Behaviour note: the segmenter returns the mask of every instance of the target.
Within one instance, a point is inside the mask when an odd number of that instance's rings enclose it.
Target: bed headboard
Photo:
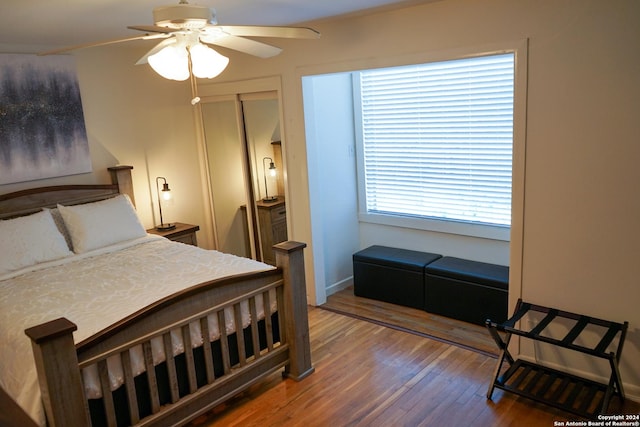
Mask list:
[[[132,166],[116,166],[108,168],[111,178],[111,184],[65,185],[32,188],[11,193],[0,195],[0,219],[6,219],[26,215],[37,212],[44,208],[55,208],[58,203],[64,205],[73,205],[102,200],[121,194],[127,194],[135,206],[135,201],[131,174]]]

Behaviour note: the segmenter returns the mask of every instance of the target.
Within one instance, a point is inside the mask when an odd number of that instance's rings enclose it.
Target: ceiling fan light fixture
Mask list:
[[[189,48],[192,65],[192,73],[199,78],[213,78],[219,75],[227,66],[230,60],[213,49],[206,46],[200,43],[197,43]]]
[[[182,46],[171,45],[164,48],[155,54],[148,57],[148,63],[158,74],[167,79],[182,81],[189,79],[189,59],[187,50]]]

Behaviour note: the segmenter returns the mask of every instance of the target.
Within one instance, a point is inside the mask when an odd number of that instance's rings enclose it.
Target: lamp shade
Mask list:
[[[191,57],[193,75],[199,78],[213,78],[220,74],[227,66],[229,62],[229,58],[225,57],[214,50],[200,43],[197,43],[189,48],[189,52]]]
[[[148,62],[153,69],[163,77],[172,80],[183,81],[189,79],[189,58],[187,50],[184,46],[171,45],[165,47],[155,54],[148,57]]]
[[[168,183],[165,182],[161,191],[163,201],[170,201],[172,198],[171,191],[168,186]]]

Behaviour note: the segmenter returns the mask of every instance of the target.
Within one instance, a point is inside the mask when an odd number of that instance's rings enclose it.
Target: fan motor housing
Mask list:
[[[153,9],[153,14],[155,25],[170,28],[188,29],[193,28],[201,28],[207,25],[210,21],[213,15],[211,9],[202,6],[187,4],[179,4],[177,5],[161,7]]]

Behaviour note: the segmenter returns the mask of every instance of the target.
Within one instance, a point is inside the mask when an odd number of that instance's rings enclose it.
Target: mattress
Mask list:
[[[30,341],[24,333],[24,329],[61,317],[66,317],[78,326],[73,339],[78,343],[114,323],[160,299],[171,295],[185,288],[210,280],[243,273],[270,270],[272,266],[248,259],[170,241],[161,237],[150,235],[55,261],[51,261],[0,276],[0,342],[3,348],[0,360],[0,386],[40,425],[46,425]],[[101,397],[96,366],[83,370],[86,395],[90,398]],[[122,383],[123,373],[118,359],[110,359],[108,363],[112,391]],[[144,370],[141,348],[131,351],[135,374]],[[215,340],[221,334],[216,316],[209,316],[210,341]],[[233,312],[229,308],[225,312],[225,328],[228,334],[234,332],[236,328]],[[164,358],[162,342],[153,342],[153,363],[160,363]],[[172,335],[174,355],[184,351],[180,331],[175,331]],[[190,325],[193,347],[202,343],[199,324]],[[243,328],[251,322],[247,304],[243,304],[242,311]],[[263,317],[262,298],[256,298],[258,317]],[[274,312],[276,299],[272,297],[273,307]]]

